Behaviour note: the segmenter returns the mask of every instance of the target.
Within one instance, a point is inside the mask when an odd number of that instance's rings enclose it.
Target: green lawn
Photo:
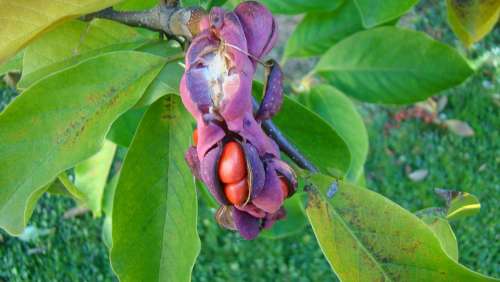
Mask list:
[[[500,179],[499,175],[500,151],[499,133],[500,125],[500,68],[487,62],[476,75],[461,86],[445,93],[450,99],[442,115],[468,122],[476,133],[473,137],[463,138],[417,120],[407,120],[398,127],[384,132],[385,123],[394,123],[392,117],[400,108],[363,105],[361,109],[370,133],[370,154],[365,168],[368,187],[386,196],[411,211],[440,204],[432,190],[437,187],[467,191],[480,198],[482,207],[479,215],[455,222],[453,226],[459,242],[460,261],[475,270],[498,277],[500,273],[499,206]],[[32,239],[26,242],[9,236],[0,230],[0,281],[110,281],[115,280],[109,265],[107,251],[101,239],[101,219],[93,219],[89,213],[73,219],[62,219],[63,212],[75,206],[71,199],[46,194],[37,206],[30,225],[48,233]],[[291,237],[281,240],[268,240],[261,238],[250,242],[242,240],[238,235],[220,229],[212,218],[212,212],[202,205],[200,209],[199,229],[203,248],[194,270],[194,281],[335,281],[334,276],[323,258],[310,229]],[[410,18],[411,23],[450,44],[457,44],[443,20],[443,11],[434,7],[436,1],[427,1],[418,8],[419,17]],[[498,29],[471,52],[470,57],[477,58],[496,49],[495,54],[499,56],[500,31]],[[429,175],[422,182],[411,182],[407,176],[407,170],[428,169]],[[12,90],[4,89],[0,91],[0,110],[13,94]]]

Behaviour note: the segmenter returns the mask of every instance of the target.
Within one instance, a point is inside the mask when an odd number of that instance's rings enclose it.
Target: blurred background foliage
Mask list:
[[[359,106],[368,128],[370,137],[370,151],[365,168],[367,186],[382,194],[411,211],[416,211],[426,207],[443,205],[433,192],[434,188],[452,189],[470,192],[481,200],[481,210],[478,215],[452,222],[458,240],[461,263],[482,273],[496,277],[500,276],[499,200],[500,184],[500,145],[499,138],[500,118],[500,31],[498,27],[482,41],[465,51],[446,23],[446,12],[444,1],[426,0],[417,5],[415,9],[401,20],[400,24],[424,31],[436,39],[459,48],[480,67],[475,75],[462,85],[445,93],[448,101],[438,115],[441,120],[454,119],[466,122],[474,132],[473,136],[465,137],[459,136],[430,123],[421,118],[398,118],[398,114],[412,112],[415,108],[390,107],[364,104]],[[102,219],[93,219],[89,212],[72,217],[65,213],[76,206],[71,199],[60,196],[45,195],[38,204],[26,231],[21,238],[10,237],[0,230],[0,281],[111,281],[116,280],[110,267],[107,249],[102,240]],[[207,206],[200,202],[199,231],[202,243],[202,250],[195,267],[193,281],[332,281],[336,280],[321,252],[309,227],[302,233],[280,240],[270,240],[262,238],[250,242],[243,240],[236,234],[221,230],[212,218],[212,213]],[[0,111],[4,108],[17,93],[1,81],[0,86]],[[281,28],[285,36],[301,18],[287,18]],[[300,72],[300,65],[309,63],[291,61],[286,69],[289,74],[295,68]],[[411,176],[414,171],[425,172],[418,177]],[[119,155],[124,156],[125,150],[121,149]]]

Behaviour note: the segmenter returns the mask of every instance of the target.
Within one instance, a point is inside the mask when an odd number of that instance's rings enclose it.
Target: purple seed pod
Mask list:
[[[223,184],[219,179],[218,172],[219,163],[221,156],[222,150],[224,146],[224,142],[220,142],[201,159],[200,172],[201,178],[219,204],[226,205],[230,204],[224,195]],[[247,173],[247,177],[246,175],[249,191],[248,196],[243,206],[249,203],[254,196],[261,193],[264,187],[266,176],[264,166],[254,146],[248,143],[243,142],[239,142],[243,148],[245,154],[245,158]]]
[[[270,66],[266,68],[266,75],[267,79],[265,83],[264,90],[264,96],[260,106],[256,114],[256,120],[260,121],[272,118],[280,110],[283,100],[283,73],[278,63],[272,59],[266,63]]]
[[[192,146],[191,146],[185,154],[185,159],[187,163],[190,168],[192,173],[195,177],[196,179],[201,180],[202,180],[201,174],[200,163],[197,153],[196,147]]]
[[[252,203],[257,207],[268,213],[273,213],[277,211],[282,205],[284,200],[284,196],[280,187],[279,177],[276,171],[272,165],[269,162],[266,167],[265,174],[265,178],[264,189],[252,199]]]
[[[255,1],[247,1],[238,5],[234,11],[238,16],[246,36],[249,53],[259,59],[265,56],[273,47],[277,41],[278,27],[274,18],[269,10],[261,4]]]
[[[217,170],[219,159],[222,152],[222,147],[219,142],[216,147],[209,151],[201,160],[200,173],[203,181],[211,193],[219,204],[226,205],[230,204],[227,200],[225,196],[222,188],[222,184],[217,176],[218,175]]]
[[[280,177],[281,176],[288,184],[289,192],[287,196],[289,197],[293,195],[295,192],[298,184],[296,175],[293,169],[285,162],[280,159],[276,158],[272,160],[272,165]]]
[[[253,216],[246,212],[240,211],[239,209],[233,208],[232,212],[233,214],[234,225],[244,239],[250,240],[254,239],[259,234],[261,227],[261,220]]]
[[[215,216],[220,225],[225,228],[238,231],[242,237],[249,240],[255,238],[263,228],[270,228],[276,221],[285,217],[286,213],[282,206],[285,199],[293,194],[297,186],[296,176],[291,168],[281,160],[278,146],[261,128],[260,121],[270,118],[279,111],[283,98],[283,76],[279,65],[273,61],[268,61],[267,78],[263,101],[255,117],[252,106],[252,82],[257,62],[271,50],[275,43],[277,35],[277,25],[271,13],[261,4],[252,1],[242,3],[232,12],[227,12],[221,8],[213,8],[208,16],[201,21],[200,27],[202,31],[194,38],[186,54],[186,69],[180,84],[181,98],[186,108],[197,121],[198,142],[186,152],[185,158],[195,177],[203,181],[212,195],[221,206]]]
[[[198,122],[209,120],[218,120],[225,121],[230,129],[242,128],[242,117],[247,113],[251,113],[251,85],[255,69],[248,55],[245,36],[242,28],[236,15],[232,12],[223,14],[220,8],[213,8],[210,14],[211,27],[195,37],[186,54],[186,70],[182,78],[180,87],[182,100],[189,112],[195,117]]]
[[[229,221],[232,217],[235,221],[238,217],[239,223],[235,222],[234,227],[241,232],[244,238],[249,238],[251,234],[259,234],[253,231],[249,234],[246,225],[240,221],[251,221],[250,226],[255,227],[255,221],[260,222],[262,228],[269,227],[276,221],[284,217],[285,213],[282,209],[283,202],[285,198],[291,196],[295,190],[297,185],[296,177],[292,169],[284,162],[270,154],[259,155],[256,148],[250,143],[238,140],[244,152],[247,171],[247,180],[249,191],[248,196],[242,205],[232,205],[239,212],[235,213],[234,210],[224,209],[225,213],[232,212],[234,216],[230,216],[219,211],[216,218],[222,227],[233,226]],[[221,157],[221,153],[225,142],[236,141],[230,137],[226,137],[207,153],[205,157],[201,160],[201,175],[210,192],[219,203],[224,206],[230,206],[231,204],[224,194],[224,184],[220,181],[218,173],[219,161]],[[284,195],[281,189],[280,178],[283,178],[287,184],[289,192],[288,195]],[[229,136],[234,136],[234,133],[230,133]],[[240,227],[245,228],[245,230],[241,231]],[[247,214],[244,216],[241,215],[242,212]]]

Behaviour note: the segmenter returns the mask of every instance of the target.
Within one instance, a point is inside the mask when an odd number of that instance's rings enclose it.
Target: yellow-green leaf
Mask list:
[[[464,192],[462,192],[457,196],[453,199],[451,201],[449,205],[446,218],[449,220],[454,220],[473,215],[478,213],[480,209],[480,203],[478,199],[474,195]]]
[[[450,257],[456,261],[458,261],[458,245],[456,237],[448,221],[445,219],[438,216],[426,215],[421,218],[429,227],[434,233],[439,240],[442,248]]]
[[[22,77],[18,84],[18,88],[25,89],[38,80],[55,72],[89,58],[90,57],[117,50],[132,49],[145,44],[145,39],[133,28],[114,22],[100,19],[96,19],[89,23],[74,20],[61,25],[54,29],[44,34],[38,39],[27,47],[23,62],[23,70]]]
[[[494,28],[498,21],[500,13],[500,1],[496,0],[447,0],[448,21],[452,29],[459,39],[467,46],[468,46],[480,40],[490,32]]]
[[[80,193],[84,196],[84,203],[93,213],[95,217],[101,217],[101,206],[103,199],[104,190],[116,149],[116,144],[110,141],[105,141],[103,146],[100,151],[91,157],[79,163],[75,168],[75,185]]]
[[[0,0],[0,63],[1,63],[43,32],[55,25],[69,19],[85,14],[100,10],[119,2],[121,0],[60,0],[56,1],[48,0],[18,0],[14,1],[8,0]]]
[[[335,272],[342,281],[462,281],[466,282],[477,281],[497,281],[493,278],[485,276],[468,269],[450,257],[442,247],[440,242],[434,233],[425,223],[409,212],[375,192],[345,183],[338,184],[336,193],[332,193],[332,185],[336,180],[331,177],[317,174],[307,178],[311,185],[309,189],[309,196],[306,212],[321,248],[325,256]]]
[[[103,54],[54,74],[36,83],[14,100],[0,115],[0,227],[12,234],[20,234],[27,220],[24,214],[28,199],[35,193],[54,179],[60,173],[96,153],[102,145],[106,134],[112,122],[137,102],[146,88],[157,74],[165,62],[164,58],[144,53],[127,51]]]
[[[12,71],[19,72],[22,70],[22,65],[23,61],[24,51],[20,51],[19,53],[5,61],[4,63],[0,64],[0,76]]]

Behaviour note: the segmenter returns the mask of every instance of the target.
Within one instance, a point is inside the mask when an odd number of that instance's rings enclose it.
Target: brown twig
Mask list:
[[[95,18],[101,18],[116,21],[131,26],[146,28],[151,30],[164,32],[165,34],[173,36],[181,36],[190,39],[198,33],[200,32],[199,27],[199,23],[205,12],[204,10],[198,7],[181,8],[173,5],[172,1],[166,1],[165,4],[161,4],[149,10],[135,12],[124,12],[116,11],[111,8],[109,8],[81,17],[82,20],[89,21]]]

